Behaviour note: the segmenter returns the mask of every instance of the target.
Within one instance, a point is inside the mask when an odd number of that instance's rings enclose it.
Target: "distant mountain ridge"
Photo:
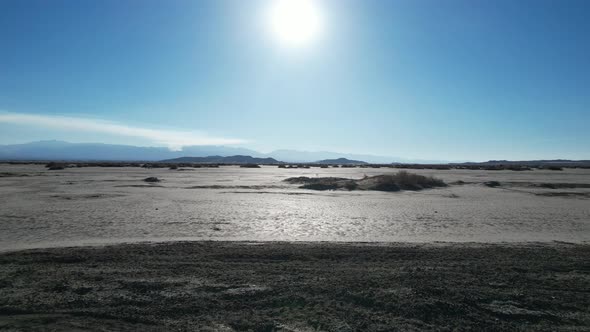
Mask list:
[[[263,153],[246,148],[222,146],[188,146],[176,151],[163,147],[146,147],[97,143],[72,143],[54,140],[48,140],[22,144],[0,145],[0,160],[11,161],[144,161],[153,161],[166,160],[185,157],[202,157],[219,156],[223,157],[236,156],[250,156],[254,158],[268,158],[289,163],[300,163],[324,162],[341,158],[354,161],[363,161],[369,163],[387,164],[392,163],[421,164],[482,165],[516,164],[532,166],[545,165],[561,165],[565,166],[590,165],[590,160],[568,160],[564,159],[546,160],[513,161],[503,160],[492,160],[484,162],[451,162],[427,160],[415,160],[381,156],[352,154],[323,151],[315,152],[291,150],[278,150],[268,153]]]
[[[358,160],[352,160],[345,158],[339,158],[335,159],[328,159],[317,161],[316,163],[320,164],[335,165],[355,165],[368,164],[367,162]]]
[[[362,160],[371,163],[381,163],[386,164],[404,158],[358,154],[342,153],[326,151],[304,151],[280,149],[269,153],[267,155],[276,159],[288,162],[309,162],[333,159],[344,158],[352,160]]]
[[[196,157],[182,157],[160,161],[160,162],[171,163],[204,163],[237,164],[277,164],[282,163],[272,158],[259,158],[250,156],[242,155],[235,155],[226,157],[220,156]]]
[[[0,160],[53,160],[76,161],[155,161],[182,157],[187,156],[197,156],[201,157],[219,155],[223,156],[242,155],[249,155],[257,157],[267,157],[256,151],[248,149],[222,146],[188,146],[178,151],[174,151],[164,147],[145,147],[96,143],[72,143],[52,140],[54,141],[42,141],[22,144],[6,145],[0,145]]]
[[[287,162],[313,162],[318,160],[344,158],[355,160],[362,160],[374,163],[391,163],[395,158],[379,156],[363,155],[329,152],[314,152],[290,150],[278,150],[268,153],[263,153],[245,148],[222,146],[187,146],[176,152],[165,147],[146,147],[97,143],[72,143],[54,140],[41,141],[22,144],[0,145],[0,160],[46,160],[75,161],[157,161],[185,157],[234,156],[239,155],[260,158],[271,158]]]
[[[233,156],[218,156],[196,157],[182,157],[158,161],[164,163],[202,163],[235,164],[277,164],[286,163],[269,157],[265,158],[255,157],[244,155],[237,155]],[[327,159],[314,162],[318,164],[335,165],[357,165],[368,164],[367,162],[356,160],[352,160],[344,158],[339,158],[337,159]]]
[[[518,165],[534,167],[543,166],[590,166],[590,160],[578,160],[556,159],[551,160],[523,160],[519,161],[499,160],[491,160],[484,162],[474,162],[456,163],[452,163],[452,165],[480,165],[485,166],[508,165]]]

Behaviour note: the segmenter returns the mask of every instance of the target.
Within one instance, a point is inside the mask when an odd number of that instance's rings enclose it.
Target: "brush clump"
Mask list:
[[[411,190],[415,191],[420,190],[448,186],[443,180],[412,173],[405,171],[400,171],[394,174],[379,175],[370,177],[366,176],[361,179],[352,179],[336,177],[318,177],[314,178],[306,177],[292,177],[283,181],[293,184],[302,184],[299,188],[315,190],[336,190],[340,189],[349,190],[368,190],[394,192],[402,190]]]

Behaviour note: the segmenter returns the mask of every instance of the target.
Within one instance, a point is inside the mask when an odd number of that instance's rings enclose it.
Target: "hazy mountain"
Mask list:
[[[318,161],[316,162],[320,164],[339,165],[354,165],[367,164],[367,162],[358,160],[352,160],[344,158],[340,158],[336,159],[327,159]]]
[[[492,160],[484,162],[471,162],[459,163],[459,165],[480,165],[484,166],[505,165],[522,165],[534,167],[543,166],[590,166],[590,160],[575,160],[557,159],[552,160],[526,160],[520,161],[498,160]]]
[[[349,154],[323,151],[317,152],[290,150],[277,150],[267,154],[245,148],[221,146],[189,146],[177,151],[171,150],[165,147],[145,147],[96,143],[71,143],[62,141],[50,140],[22,144],[0,145],[0,160],[64,160],[109,161],[157,161],[184,157],[235,156],[250,156],[256,158],[272,158],[276,161],[280,160],[286,162],[309,162],[344,159],[354,161],[362,161],[370,163],[390,163],[394,162],[405,163],[438,164],[450,163],[448,161],[420,160],[368,155]],[[590,165],[590,160],[562,160],[541,160],[519,161],[493,160],[482,163],[464,163],[467,164],[501,164],[542,165],[551,164],[570,165]],[[455,162],[451,164],[459,164],[464,162]],[[233,163],[237,161],[227,161]],[[264,161],[260,163],[268,163]]]
[[[273,158],[259,158],[250,156],[242,155],[235,155],[226,157],[220,156],[196,157],[183,157],[165,160],[160,161],[162,162],[173,163],[215,163],[238,164],[276,164],[281,163]]]
[[[264,157],[264,155],[256,151],[242,148],[237,148],[222,146],[190,146],[178,151],[173,151],[164,147],[143,147],[124,145],[118,145],[95,143],[71,143],[60,141],[41,141],[24,144],[6,145],[0,145],[0,160],[102,160],[109,161],[113,160],[136,161],[154,161],[181,157],[186,156],[202,157],[214,155],[228,156],[233,155],[247,155]]]
[[[263,157],[267,157],[266,155],[257,151],[245,148],[241,148],[222,146],[188,146],[179,151],[184,156],[202,157],[211,156],[244,156]]]
[[[0,145],[0,160],[97,160],[154,161],[178,158],[182,157],[233,156],[238,155],[262,158],[271,158],[288,162],[313,162],[318,160],[344,158],[355,160],[362,160],[375,163],[392,163],[393,158],[379,156],[346,154],[331,152],[314,152],[290,150],[278,150],[265,154],[251,149],[221,146],[188,146],[176,152],[164,147],[144,147],[95,143],[73,143],[52,140],[11,145]]]
[[[397,159],[396,158],[381,156],[367,155],[351,154],[323,151],[315,152],[291,150],[277,150],[267,154],[268,156],[287,162],[306,162],[330,159],[346,158],[352,160],[363,160],[370,163],[390,163]]]

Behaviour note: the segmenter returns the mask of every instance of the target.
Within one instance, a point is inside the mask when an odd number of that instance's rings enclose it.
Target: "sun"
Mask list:
[[[288,47],[300,47],[308,45],[319,38],[322,30],[322,16],[319,8],[314,0],[274,0],[268,13],[268,19],[270,31],[276,40],[281,44]]]

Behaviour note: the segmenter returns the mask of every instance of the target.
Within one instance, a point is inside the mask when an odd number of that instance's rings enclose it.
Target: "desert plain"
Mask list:
[[[308,190],[284,180],[291,177],[338,177],[355,179],[398,172],[396,168],[331,168],[285,169],[274,166],[198,168],[75,167],[51,171],[40,165],[0,164],[0,330],[102,330],[319,331],[464,330],[546,330],[585,331],[590,327],[590,169],[509,171],[417,169],[410,172],[444,180],[446,187],[413,191]],[[143,181],[154,176],[159,182]]]

